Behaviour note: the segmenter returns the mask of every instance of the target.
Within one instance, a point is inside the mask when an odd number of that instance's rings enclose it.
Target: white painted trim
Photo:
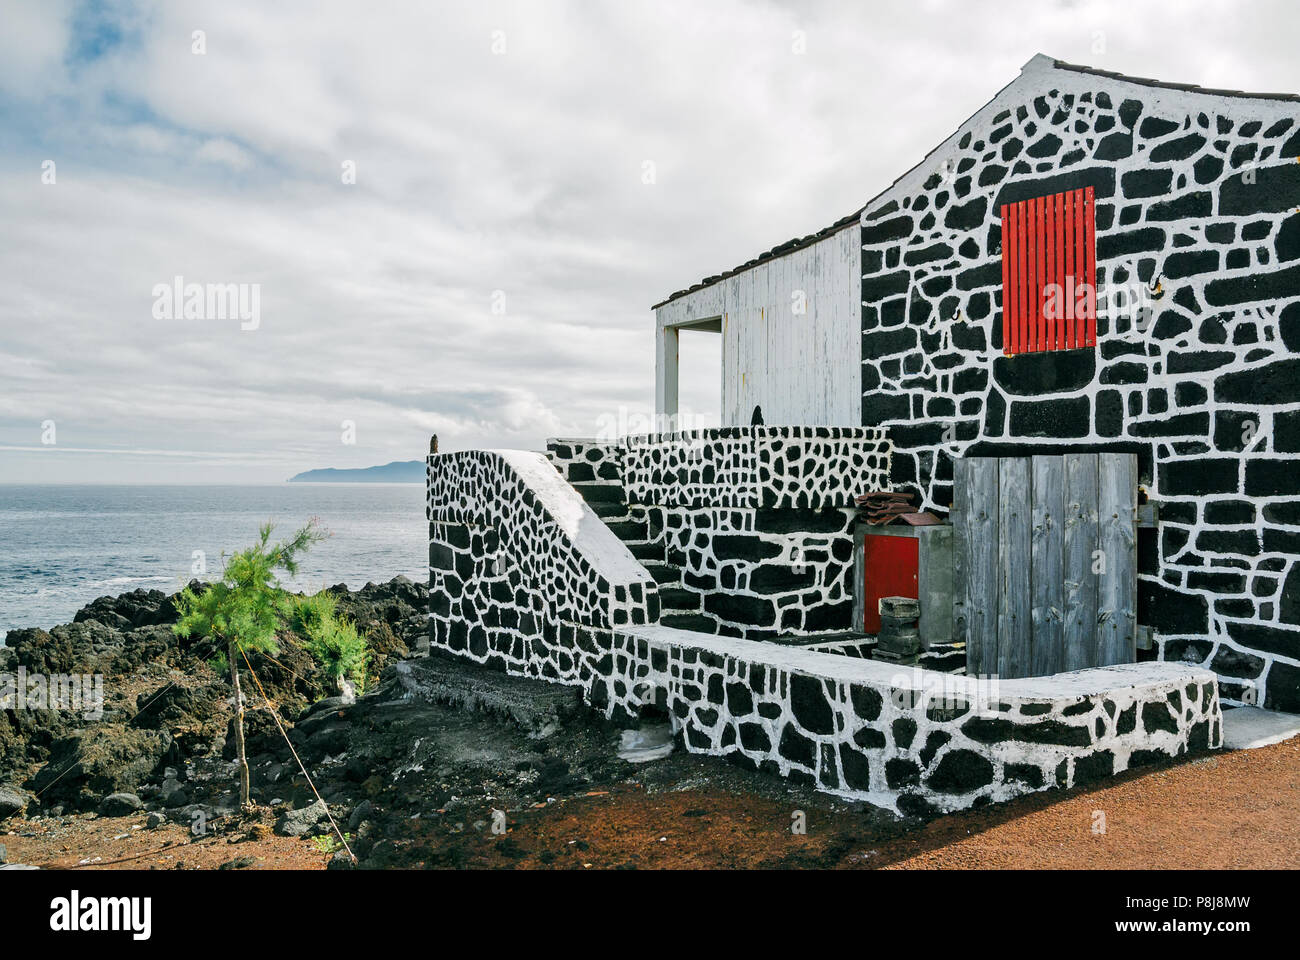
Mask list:
[[[810,650],[802,647],[713,635],[657,625],[627,627],[623,632],[659,643],[703,651],[769,667],[841,682],[861,682],[910,693],[920,693],[940,688],[948,693],[976,698],[988,692],[979,678]],[[1152,685],[1177,685],[1213,682],[1216,675],[1202,668],[1168,661],[1150,661],[1088,669],[1042,677],[999,680],[997,690],[999,699],[1012,702],[1051,700],[1099,695],[1117,690],[1141,688]]]

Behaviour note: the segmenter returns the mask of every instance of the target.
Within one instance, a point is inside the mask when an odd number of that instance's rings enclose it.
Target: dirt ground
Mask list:
[[[98,817],[92,814],[59,819],[46,818],[24,822],[17,831],[11,826],[8,835],[0,832],[0,843],[6,847],[8,862],[36,865],[46,869],[96,870],[115,869],[226,869],[324,869],[330,854],[312,841],[274,835],[271,828],[274,819],[267,810],[262,815],[238,822],[213,823],[210,835],[194,837],[186,826],[168,823],[152,830],[143,826],[144,816]]]
[[[996,807],[942,818],[920,827],[895,822],[874,810],[786,788],[786,784],[730,767],[722,778],[709,758],[678,756],[648,766],[642,779],[508,813],[505,834],[493,834],[491,804],[436,821],[413,819],[398,843],[409,852],[401,861],[436,868],[648,869],[853,868],[1095,868],[1294,868],[1300,865],[1300,742],[1300,738],[1262,749],[1219,755],[1124,776],[1101,788],[1039,794]],[[269,817],[218,825],[209,837],[191,838],[181,825],[139,829],[141,818],[77,817],[60,823],[35,821],[0,836],[11,861],[61,868],[207,869],[320,869],[330,860],[326,842],[272,836]],[[806,814],[806,835],[790,831],[795,808]]]

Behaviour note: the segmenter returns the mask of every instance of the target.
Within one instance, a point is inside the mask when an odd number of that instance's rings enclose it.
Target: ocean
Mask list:
[[[285,536],[315,516],[332,535],[306,552],[297,577],[284,583],[295,590],[313,591],[342,582],[353,588],[403,575],[417,582],[427,581],[427,530],[423,484],[355,483],[282,483],[252,486],[0,485],[0,637],[17,627],[49,627],[70,621],[78,609],[97,597],[148,587],[174,593],[192,578],[210,579],[220,574],[223,554],[247,546],[256,538],[260,522],[274,522],[273,540]],[[201,561],[207,573],[192,572]]]

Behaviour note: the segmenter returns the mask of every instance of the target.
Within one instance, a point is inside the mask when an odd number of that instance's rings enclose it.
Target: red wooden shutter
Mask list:
[[[1089,187],[1002,206],[1003,352],[1008,355],[1031,352],[1094,347],[1096,342],[1096,287],[1094,187]]]

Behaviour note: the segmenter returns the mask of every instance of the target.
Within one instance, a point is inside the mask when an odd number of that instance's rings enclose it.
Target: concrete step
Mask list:
[[[664,547],[663,543],[645,542],[624,542],[634,557],[642,561],[662,561],[664,557]]]
[[[661,614],[659,621],[659,625],[663,626],[712,634],[716,632],[716,621],[700,614],[688,614],[684,613],[670,614],[665,615]]]
[[[680,585],[682,573],[680,568],[661,561],[647,560],[642,564],[661,587],[665,585],[671,586]]]
[[[647,540],[649,536],[648,524],[644,520],[628,519],[610,519],[605,523],[615,535],[626,544]]]
[[[667,613],[689,613],[701,611],[702,598],[699,593],[681,587],[667,586],[661,586],[658,591],[662,612]]]
[[[588,502],[588,506],[596,515],[607,523],[631,520],[626,502],[602,501],[593,502]]]
[[[541,680],[507,675],[455,657],[439,652],[426,658],[396,661],[390,682],[395,681],[395,687],[386,687],[389,697],[396,695],[408,698],[449,705],[465,710],[499,716],[514,723],[535,737],[546,737],[554,734],[565,720],[583,712],[582,702],[577,688],[555,685]]]
[[[626,498],[624,490],[621,484],[613,483],[594,483],[580,482],[571,484],[589,505],[597,503],[608,503],[613,502],[626,505]]]
[[[1223,746],[1228,750],[1253,749],[1278,743],[1300,734],[1300,716],[1262,709],[1251,705],[1223,710]]]

